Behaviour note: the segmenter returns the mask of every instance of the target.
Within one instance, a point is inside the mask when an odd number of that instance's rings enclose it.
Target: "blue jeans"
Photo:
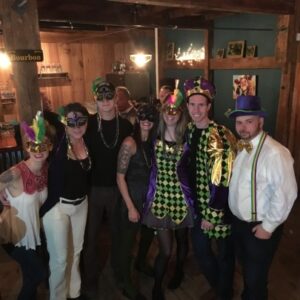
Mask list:
[[[268,275],[271,264],[282,234],[283,227],[282,225],[276,228],[269,240],[257,239],[251,229],[259,223],[257,222],[252,222],[250,223],[242,221],[236,218],[234,218],[232,229],[233,237],[237,251],[237,255],[241,263],[244,281],[244,290],[242,294],[242,300],[264,300],[268,299],[268,291],[267,287],[268,283]]]
[[[199,219],[197,220],[191,232],[192,238],[192,242],[195,256],[200,266],[201,271],[211,286],[216,292],[218,299],[227,300],[232,299],[233,289],[234,261],[234,252],[233,241],[231,236],[224,238],[215,239],[217,246],[217,253],[214,252],[212,248],[212,240],[205,234],[201,228]]]
[[[46,269],[42,260],[39,256],[35,250],[30,249],[26,250],[25,247],[16,247],[10,244],[3,245],[3,247],[6,251],[13,259],[17,261],[21,268],[22,274],[23,285],[20,292],[18,296],[18,300],[36,300],[36,294],[38,285],[46,278]]]

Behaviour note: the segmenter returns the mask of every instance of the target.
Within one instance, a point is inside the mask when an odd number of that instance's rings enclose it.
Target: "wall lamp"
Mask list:
[[[145,66],[150,60],[151,62],[152,56],[151,54],[138,53],[136,54],[132,54],[130,55],[130,59],[137,67],[141,68]]]
[[[3,69],[7,69],[11,66],[11,62],[9,57],[8,55],[2,47],[0,50],[0,68]]]

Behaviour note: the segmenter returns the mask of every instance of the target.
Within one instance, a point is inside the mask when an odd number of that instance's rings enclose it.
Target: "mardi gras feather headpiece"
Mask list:
[[[58,117],[59,121],[65,125],[66,127],[67,123],[66,117],[65,115],[64,106],[60,106],[62,107],[59,107],[57,111],[58,115]]]
[[[44,142],[46,132],[46,128],[45,121],[40,110],[36,114],[35,118],[34,118],[31,126],[30,126],[25,122],[21,122],[21,126],[28,140],[36,144],[40,144]]]
[[[184,86],[185,93],[187,99],[193,95],[196,94],[204,95],[206,97],[210,100],[211,100],[215,97],[216,91],[215,86],[209,81],[205,79],[200,76],[193,79],[189,79],[185,81]]]
[[[179,79],[176,79],[174,93],[168,96],[165,103],[164,107],[164,111],[171,115],[175,115],[177,112],[177,111],[181,109],[184,99],[182,94],[178,87],[179,83]]]

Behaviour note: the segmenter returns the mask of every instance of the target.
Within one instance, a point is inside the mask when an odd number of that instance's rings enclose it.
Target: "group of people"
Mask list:
[[[5,250],[20,264],[23,278],[23,286],[18,299],[35,299],[37,286],[46,276],[45,267],[38,254],[38,249],[41,245],[40,228],[43,227],[49,256],[49,287],[51,300],[80,299],[96,299],[99,270],[99,232],[102,228],[104,214],[109,225],[111,241],[111,265],[114,276],[125,297],[137,300],[146,299],[134,282],[131,269],[134,245],[140,232],[137,257],[134,265],[137,270],[154,277],[152,300],[164,300],[164,279],[172,252],[174,237],[176,242],[176,262],[175,271],[168,285],[171,290],[178,288],[184,278],[184,263],[188,253],[190,231],[195,256],[202,272],[218,299],[232,299],[235,257],[239,258],[243,270],[244,286],[242,300],[264,300],[268,298],[268,272],[282,233],[283,225],[297,196],[297,187],[293,167],[293,160],[288,150],[269,136],[262,128],[267,113],[261,109],[260,98],[242,95],[237,98],[235,108],[226,112],[227,116],[235,120],[236,131],[240,138],[238,142],[229,129],[211,120],[209,115],[215,94],[215,86],[205,78],[198,77],[184,82],[184,96],[176,84],[175,91],[163,87],[159,110],[151,103],[141,104],[137,110],[128,102],[131,93],[124,87],[115,88],[112,84],[100,78],[93,81],[92,89],[97,106],[97,113],[91,116],[80,103],[69,103],[60,112],[60,123],[56,124],[56,135],[39,112],[31,127],[23,124],[28,158],[0,175],[0,191],[5,191],[6,199],[1,201],[8,207],[3,213],[10,213],[12,222],[0,228],[6,230]],[[158,241],[158,252],[152,269],[145,259],[154,235]],[[116,108],[116,102],[120,106],[121,114]],[[213,247],[213,240],[218,248]]]

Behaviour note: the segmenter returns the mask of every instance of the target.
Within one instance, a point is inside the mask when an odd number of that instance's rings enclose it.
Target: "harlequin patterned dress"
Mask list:
[[[162,141],[157,140],[155,147],[155,162],[153,165],[150,187],[147,195],[148,205],[142,222],[149,227],[160,229],[174,229],[194,226],[193,225],[193,215],[192,202],[193,202],[188,185],[186,182],[187,176],[184,175],[188,168],[182,163],[184,150],[182,146],[178,146],[172,142],[166,142],[165,147],[163,145]],[[151,192],[151,185],[156,190]],[[180,179],[184,180],[184,186]]]

